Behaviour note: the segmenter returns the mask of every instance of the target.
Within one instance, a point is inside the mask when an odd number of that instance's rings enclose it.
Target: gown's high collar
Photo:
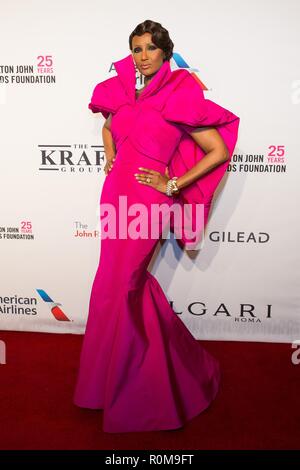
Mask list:
[[[126,92],[132,101],[132,103],[136,101],[135,91],[136,83],[136,72],[135,65],[131,52],[129,55],[120,60],[113,62],[118,75],[124,87]],[[139,101],[157,92],[169,79],[172,74],[170,66],[170,62],[166,60],[161,66],[150,81],[148,85],[142,90],[138,98]]]

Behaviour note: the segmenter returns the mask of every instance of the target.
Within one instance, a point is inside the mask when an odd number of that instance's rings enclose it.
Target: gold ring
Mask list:
[[[151,179],[148,177],[146,181],[148,182],[146,183],[150,183]]]

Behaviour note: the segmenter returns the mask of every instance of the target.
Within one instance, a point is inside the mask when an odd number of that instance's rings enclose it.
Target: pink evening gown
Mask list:
[[[207,408],[216,396],[220,383],[220,370],[218,361],[201,346],[172,308],[158,281],[147,269],[160,238],[117,238],[102,238],[99,265],[92,285],[87,323],[81,353],[79,369],[73,402],[80,407],[92,409],[103,409],[103,431],[111,433],[164,430],[180,428],[189,420]],[[141,173],[139,166],[164,173],[168,165],[170,176],[183,174],[205,155],[189,134],[195,128],[210,126],[215,127],[223,138],[232,157],[238,135],[239,117],[203,96],[203,91],[196,79],[185,69],[171,71],[169,61],[165,61],[149,83],[136,99],[136,72],[133,57],[129,55],[114,63],[117,75],[98,83],[94,89],[89,107],[93,113],[101,112],[105,119],[112,112],[111,130],[116,148],[116,158],[113,168],[106,177],[101,191],[100,204],[111,203],[118,210],[121,196],[126,197],[127,205],[142,203],[148,208],[154,203],[168,203],[174,199],[151,187],[140,183],[134,178],[134,173]],[[181,191],[179,203],[202,203],[204,207],[204,220],[206,224],[213,195],[229,163],[229,159]],[[181,242],[187,247],[190,243],[183,235]]]

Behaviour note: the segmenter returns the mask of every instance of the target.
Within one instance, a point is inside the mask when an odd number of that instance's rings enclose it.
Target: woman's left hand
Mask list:
[[[139,167],[139,170],[141,170],[145,173],[135,173],[134,175],[138,182],[152,187],[157,190],[161,192],[166,193],[167,183],[170,178],[169,174],[168,167],[167,167],[164,175],[160,173],[157,171],[142,167]]]

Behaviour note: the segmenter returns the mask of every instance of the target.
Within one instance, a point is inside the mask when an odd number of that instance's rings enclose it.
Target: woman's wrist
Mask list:
[[[184,181],[182,177],[183,176],[179,177],[178,176],[176,183],[179,190],[180,191],[184,186],[185,188],[186,184],[184,184]]]
[[[186,173],[180,177],[179,176],[176,182],[179,190],[179,191],[188,186],[194,183],[199,177],[187,175],[188,172]]]
[[[113,153],[109,154],[105,153],[106,160],[109,161],[113,160],[115,157],[115,153]]]

